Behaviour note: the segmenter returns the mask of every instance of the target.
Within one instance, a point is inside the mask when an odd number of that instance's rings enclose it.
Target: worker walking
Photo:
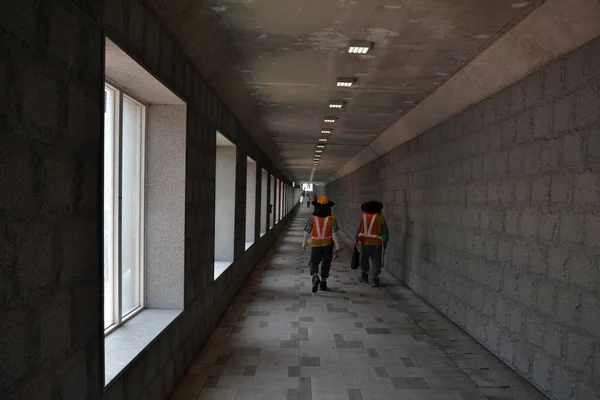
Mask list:
[[[336,203],[329,201],[328,196],[321,196],[314,204],[314,212],[307,221],[304,229],[305,231],[302,246],[304,251],[307,246],[307,242],[310,234],[312,237],[312,245],[310,263],[310,271],[312,278],[312,292],[315,293],[319,290],[328,291],[327,281],[331,264],[334,254],[340,252],[339,240],[336,234],[339,230],[335,216],[331,215],[331,207]],[[319,264],[321,264],[320,276],[319,273]]]
[[[389,238],[387,225],[384,216],[380,213],[382,212],[383,204],[377,201],[370,201],[361,205],[362,214],[356,242],[360,243],[361,251],[361,282],[367,283],[370,282],[373,287],[378,287],[380,282],[379,277],[383,264],[383,257]]]

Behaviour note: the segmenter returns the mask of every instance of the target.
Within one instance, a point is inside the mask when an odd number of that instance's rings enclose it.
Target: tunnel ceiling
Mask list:
[[[293,180],[309,180],[316,145],[320,137],[327,137],[328,141],[313,181],[324,181],[384,131],[487,47],[514,23],[539,5],[542,1],[497,0],[324,0],[146,0],[170,30],[187,55],[275,163]],[[366,56],[347,53],[348,40],[368,40],[375,44]],[[356,81],[352,88],[336,88],[337,77],[353,77]],[[333,111],[328,108],[329,100],[345,101],[344,110]],[[339,118],[335,124],[324,123],[325,115]],[[331,135],[321,135],[321,128],[334,129]]]

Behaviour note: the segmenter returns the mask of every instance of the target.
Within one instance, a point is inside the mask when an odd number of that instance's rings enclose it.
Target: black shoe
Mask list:
[[[324,291],[328,291],[328,289],[327,282],[323,279],[320,284],[320,290]]]
[[[317,292],[319,288],[319,284],[321,283],[319,276],[315,274],[312,278],[312,292],[315,293]]]
[[[368,283],[368,274],[365,272],[364,271],[361,275],[360,280],[360,282],[367,283]]]
[[[380,281],[378,277],[375,277],[371,283],[371,287],[379,287]]]

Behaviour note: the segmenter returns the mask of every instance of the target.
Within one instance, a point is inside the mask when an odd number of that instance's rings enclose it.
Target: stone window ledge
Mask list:
[[[146,309],[105,337],[105,386],[124,371],[135,359],[139,355],[182,313],[182,310],[172,310]]]
[[[225,272],[225,270],[229,268],[233,263],[232,261],[215,261],[214,264],[214,280],[216,281],[219,276]]]

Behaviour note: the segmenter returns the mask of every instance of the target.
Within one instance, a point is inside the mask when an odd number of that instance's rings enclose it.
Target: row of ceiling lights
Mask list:
[[[363,55],[367,53],[372,47],[374,43],[367,41],[350,41],[348,45],[348,53]],[[325,147],[323,143],[327,142],[327,137],[319,138],[320,144],[317,144],[313,161],[313,166],[310,179],[312,180],[314,173],[322,155],[324,147]],[[356,80],[355,78],[349,78],[341,77],[336,80],[337,87],[343,87],[345,88],[352,87]],[[329,109],[339,110],[343,109],[344,103],[343,101],[333,100],[329,102]],[[331,116],[327,116],[323,119],[325,123],[336,123],[339,117]],[[320,132],[325,135],[333,133],[333,129],[323,128]]]

